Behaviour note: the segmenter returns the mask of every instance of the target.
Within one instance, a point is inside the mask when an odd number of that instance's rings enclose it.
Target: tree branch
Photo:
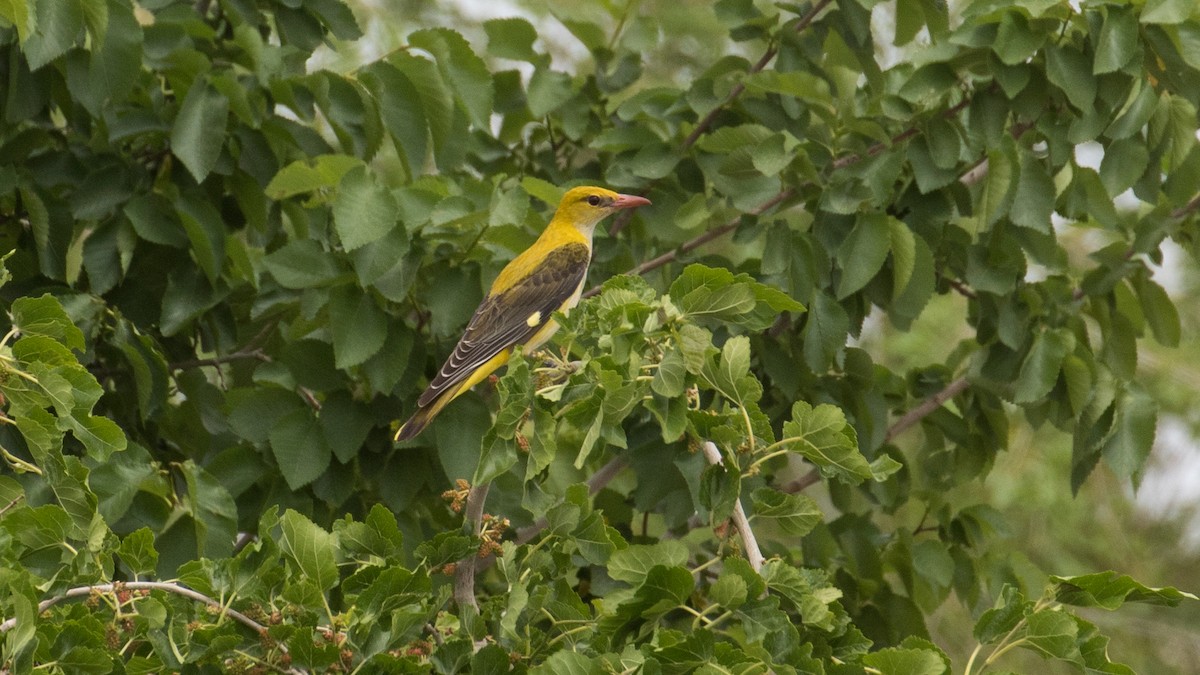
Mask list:
[[[1200,195],[1197,195],[1190,200],[1187,204],[1172,211],[1171,216],[1174,219],[1181,219],[1200,209]]]
[[[937,392],[906,413],[890,426],[886,432],[884,442],[889,442],[902,433],[939,408],[947,401],[965,390],[969,387],[969,383],[965,376],[954,380],[941,390]],[[793,493],[802,491],[821,480],[821,476],[819,468],[814,468],[806,474],[780,488],[782,492]]]
[[[821,474],[819,468],[814,468],[806,474],[779,489],[784,492],[789,493],[795,493],[800,492],[821,481]]]
[[[965,390],[969,387],[969,383],[965,376],[952,381],[944,388],[926,399],[920,404],[906,413],[889,427],[885,435],[885,442],[889,442],[897,436],[939,408],[947,401]]]
[[[475,577],[477,554],[472,554],[457,563],[455,570],[453,595],[460,610],[470,607],[477,615],[478,606],[475,596]],[[490,486],[490,482],[470,487],[466,503],[465,516],[466,524],[472,536],[478,536],[483,516],[484,505]]]
[[[764,559],[739,497],[735,502],[732,518],[735,527],[738,531],[742,541],[747,560],[755,572],[760,572],[763,564]],[[706,459],[710,465],[723,465],[723,460],[720,451],[712,441],[705,441],[701,447]]]
[[[130,581],[82,586],[69,589],[61,594],[41,601],[38,605],[37,613],[41,614],[55,605],[67,600],[88,597],[95,593],[113,593],[123,590],[157,590],[177,594],[202,603],[217,610],[220,615],[225,615],[250,628],[260,636],[267,636],[267,628],[244,614],[228,607],[208,596],[173,582],[145,581]],[[0,623],[0,634],[7,632],[16,626],[18,620],[14,617]],[[298,675],[307,672],[293,668],[281,671]],[[278,647],[286,653],[286,646],[279,642]]]
[[[703,245],[736,229],[741,223],[746,214],[742,214],[725,224],[707,231],[684,243],[675,249],[638,265],[625,273],[629,275],[641,275],[665,265],[677,259],[679,255],[685,254]],[[761,215],[793,195],[795,190],[789,188],[782,191],[753,210],[750,215]],[[584,292],[582,297],[591,297],[599,293],[601,287],[598,285]]]
[[[628,455],[622,454],[615,457],[595,472],[587,482],[589,490],[589,495],[593,496],[602,489],[625,468],[628,466]],[[540,518],[531,525],[518,531],[515,540],[517,544],[526,544],[549,526],[546,518]],[[490,566],[491,559],[486,564]]]

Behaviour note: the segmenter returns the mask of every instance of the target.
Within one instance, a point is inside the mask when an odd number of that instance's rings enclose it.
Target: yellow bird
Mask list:
[[[582,292],[591,255],[593,232],[597,223],[614,212],[652,203],[644,197],[620,194],[600,187],[576,187],[566,192],[547,228],[532,246],[506,265],[473,315],[454,350],[418,401],[418,409],[396,434],[396,441],[408,440],[419,434],[446,405],[508,362],[515,346],[520,345],[528,352],[545,343],[559,327],[552,317],[555,311],[566,312],[577,304]]]

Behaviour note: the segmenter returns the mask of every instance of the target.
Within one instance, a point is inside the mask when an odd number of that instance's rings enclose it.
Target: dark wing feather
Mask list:
[[[466,379],[479,367],[507,348],[523,343],[533,336],[571,296],[583,281],[591,254],[585,244],[569,244],[551,251],[543,263],[530,275],[503,292],[485,299],[477,309],[454,350],[417,403],[423,408],[443,392]],[[528,318],[540,312],[539,320],[531,326]]]

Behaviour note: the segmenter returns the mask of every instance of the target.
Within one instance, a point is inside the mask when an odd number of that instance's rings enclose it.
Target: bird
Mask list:
[[[570,188],[564,195],[547,227],[534,243],[505,266],[472,316],[462,336],[452,352],[418,400],[417,409],[395,434],[396,442],[415,438],[452,401],[507,363],[515,347],[522,346],[527,353],[545,343],[559,327],[553,316],[556,311],[567,312],[579,302],[591,257],[594,228],[601,220],[618,211],[651,204],[644,196],[621,194],[595,185]]]

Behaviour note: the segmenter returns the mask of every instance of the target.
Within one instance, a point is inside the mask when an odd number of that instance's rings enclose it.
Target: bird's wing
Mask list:
[[[466,379],[479,367],[506,349],[525,342],[538,332],[576,291],[584,279],[590,258],[590,251],[584,243],[575,243],[556,247],[529,275],[501,293],[487,297],[476,310],[456,347],[417,403],[424,408],[441,394]]]

